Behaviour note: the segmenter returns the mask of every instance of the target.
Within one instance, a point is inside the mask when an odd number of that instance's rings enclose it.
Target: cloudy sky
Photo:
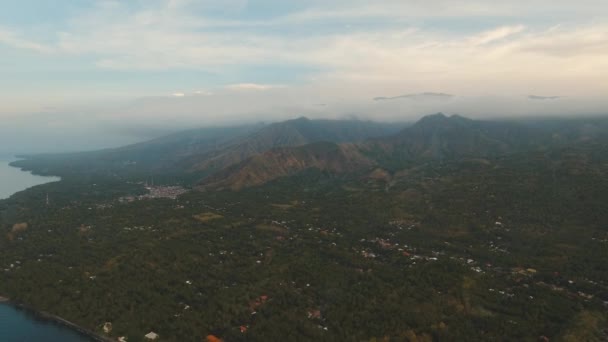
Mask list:
[[[473,116],[574,115],[608,113],[608,19],[606,0],[515,0],[500,2],[481,0],[297,0],[125,0],[19,0],[0,3],[0,140],[6,151],[41,149],[40,142],[25,144],[22,137],[49,137],[57,146],[41,145],[50,151],[114,145],[185,127],[289,118],[305,115],[312,117],[356,117],[383,120],[408,120],[437,111]],[[81,141],[75,148],[74,139]]]

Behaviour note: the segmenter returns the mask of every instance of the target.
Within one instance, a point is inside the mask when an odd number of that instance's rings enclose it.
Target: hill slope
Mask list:
[[[68,177],[85,177],[100,176],[140,178],[149,175],[187,174],[186,178],[201,178],[214,172],[239,163],[248,158],[265,152],[274,148],[300,146],[316,142],[354,142],[395,133],[400,129],[399,125],[352,120],[310,120],[305,117],[264,126],[256,125],[195,129],[124,147],[90,152],[26,156],[26,159],[15,162],[12,165],[41,174]]]
[[[483,158],[506,154],[539,145],[546,138],[544,133],[519,123],[473,120],[456,115],[448,117],[440,113],[424,117],[411,127],[406,128],[396,135],[389,137],[371,140],[361,145],[363,151],[385,166],[390,167],[402,167],[408,164],[424,161],[439,161],[463,158]]]
[[[559,146],[605,137],[608,130],[604,120],[589,127],[589,123],[579,122],[555,126],[537,125],[509,122],[473,120],[456,115],[448,117],[440,113],[424,117],[415,124],[392,136],[377,138],[354,144],[317,144],[300,146],[296,149],[285,148],[272,150],[244,161],[228,169],[218,172],[213,178],[201,182],[204,188],[225,188],[238,189],[262,184],[281,177],[290,176],[307,169],[315,169],[339,173],[353,173],[370,171],[376,166],[375,173],[395,172],[417,165],[430,162],[445,162],[479,158],[493,158],[528,151],[546,151],[555,146]]]
[[[280,177],[290,176],[311,168],[336,173],[343,173],[372,166],[374,162],[361,154],[357,146],[352,144],[338,144],[326,142],[321,142],[293,148],[278,148],[252,157],[243,162],[228,168],[204,181],[204,188],[222,189],[226,188],[237,190],[247,187],[263,184]]]
[[[369,138],[385,136],[395,133],[399,130],[400,126],[396,125],[354,120],[311,120],[303,117],[298,119],[286,121],[269,125],[231,145],[225,148],[206,155],[197,156],[189,161],[192,170],[207,170],[211,169],[218,170],[239,163],[252,156],[263,153],[272,149],[282,147],[295,147],[317,142],[332,142],[336,143],[364,141]]]
[[[42,174],[47,174],[65,177],[89,175],[107,175],[139,173],[153,174],[155,173],[180,172],[179,162],[194,155],[205,154],[226,145],[259,129],[260,125],[242,125],[244,126],[203,128],[179,132],[152,140],[122,147],[96,151],[58,154],[45,154],[22,156],[26,158],[15,162],[11,165]]]

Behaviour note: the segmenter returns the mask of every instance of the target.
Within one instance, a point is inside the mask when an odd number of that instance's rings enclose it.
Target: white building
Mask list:
[[[159,335],[154,332],[151,332],[149,333],[144,336],[146,338],[144,339],[151,340],[157,340],[159,337]]]

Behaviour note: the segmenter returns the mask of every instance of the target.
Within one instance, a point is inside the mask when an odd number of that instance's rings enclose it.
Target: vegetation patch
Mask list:
[[[256,229],[260,231],[270,232],[282,234],[287,234],[287,229],[283,227],[273,224],[258,224],[257,226],[256,224]]]
[[[11,231],[7,234],[7,238],[9,241],[13,241],[16,236],[23,232],[27,230],[29,226],[28,223],[24,222],[22,223],[17,223],[13,225]]]
[[[219,219],[223,218],[223,216],[215,213],[209,212],[205,212],[207,213],[204,213],[192,216],[197,220],[197,221],[205,223],[210,221]]]
[[[271,206],[281,209],[286,210],[293,208],[295,206],[292,204],[271,204]]]

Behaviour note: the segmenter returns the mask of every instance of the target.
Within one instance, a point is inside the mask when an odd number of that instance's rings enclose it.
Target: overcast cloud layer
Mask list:
[[[382,120],[407,120],[438,111],[474,117],[601,114],[608,112],[605,95],[608,90],[608,7],[603,0],[517,0],[501,3],[478,0],[449,1],[395,0],[360,1],[206,0],[78,1],[24,0],[3,6],[0,17],[0,132],[3,151],[70,148],[70,139],[89,137],[79,148],[114,145],[144,138],[168,130],[204,125],[291,118],[303,115],[314,117],[353,117]],[[59,145],[55,148],[38,142],[51,138]],[[22,137],[34,133],[39,137],[26,144]]]

